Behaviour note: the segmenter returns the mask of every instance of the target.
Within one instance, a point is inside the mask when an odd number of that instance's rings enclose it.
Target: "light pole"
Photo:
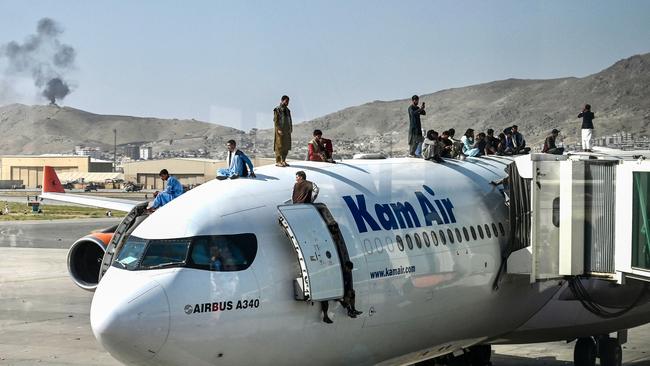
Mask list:
[[[116,172],[116,145],[117,129],[113,129],[114,135],[114,149],[113,166],[113,172]]]

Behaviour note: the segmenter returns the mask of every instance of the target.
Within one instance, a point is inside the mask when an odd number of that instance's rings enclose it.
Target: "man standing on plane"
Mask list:
[[[274,149],[276,160],[276,166],[283,167],[289,166],[286,162],[286,158],[291,147],[292,120],[290,111],[288,107],[289,103],[289,98],[286,94],[281,97],[281,102],[279,106],[274,109]]]
[[[151,211],[163,206],[179,196],[184,192],[183,188],[181,184],[174,176],[170,176],[167,169],[162,169],[159,174],[160,178],[168,184],[163,192],[155,192],[154,195],[155,198],[150,205],[148,209]]]
[[[416,151],[418,147],[424,140],[422,133],[421,120],[420,115],[426,115],[425,107],[425,103],[423,102],[421,107],[418,106],[419,102],[419,95],[412,95],[412,104],[408,107],[409,123],[409,135],[408,139],[409,147],[409,157],[416,157]]]
[[[595,115],[591,110],[591,105],[586,103],[581,113],[579,113],[578,117],[583,119],[581,127],[581,137],[582,147],[583,151],[590,152],[592,151],[592,136],[594,127],[593,123],[593,119],[595,119]]]
[[[236,148],[236,142],[233,140],[229,140],[226,145],[228,152],[228,156],[227,160],[228,168],[222,168],[217,171],[217,179],[221,180],[229,178],[231,179],[235,179],[239,177],[248,177],[255,178],[254,169],[252,162],[242,151]]]

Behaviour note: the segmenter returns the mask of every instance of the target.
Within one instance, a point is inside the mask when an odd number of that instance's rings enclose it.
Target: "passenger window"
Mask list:
[[[483,231],[481,225],[477,225],[477,228],[480,239],[484,239],[484,236]]]
[[[470,230],[473,240],[476,240],[477,239],[477,235],[474,227],[472,226],[470,226]]]
[[[406,236],[405,236],[408,249],[411,250],[413,249],[413,242],[411,238],[410,234],[406,234]]]
[[[446,245],[446,238],[444,232],[441,230],[439,230],[439,234],[440,240],[443,245]]]
[[[421,249],[422,247],[422,243],[420,237],[418,233],[415,233],[414,235],[415,243],[418,249]]]
[[[435,231],[431,231],[431,238],[433,242],[434,246],[438,246],[439,244],[437,234],[436,235]]]
[[[459,229],[457,228],[455,228],[456,240],[457,238],[458,243],[461,243],[462,241],[462,237]]]
[[[424,231],[423,236],[424,243],[426,247],[430,247],[431,245],[429,236],[427,232],[425,232]]]
[[[486,224],[484,225],[486,234],[488,238],[491,238],[491,234],[489,225]]]
[[[257,242],[254,234],[238,234],[234,235],[225,235],[205,236],[195,237],[192,242],[191,253],[190,257],[191,261],[189,266],[197,268],[213,270],[214,271],[239,271],[247,269],[252,263],[257,254]]]
[[[390,237],[386,237],[386,244],[390,252],[394,252],[394,244],[391,238]]]
[[[495,223],[492,223],[492,230],[494,234],[495,237],[498,237],[498,232],[497,227]]]
[[[447,233],[449,242],[450,244],[454,244],[454,237],[453,233],[451,229],[447,229]]]
[[[469,236],[468,231],[466,227],[464,227],[462,228],[465,240],[465,241],[469,241]]]
[[[505,232],[504,227],[501,222],[498,223],[499,229],[500,231],[502,236],[505,236]]]
[[[400,251],[404,251],[404,246],[403,241],[400,235],[397,235],[396,238],[397,246]]]
[[[368,254],[372,254],[373,251],[372,246],[372,245],[369,239],[364,239],[364,246],[365,250]]]
[[[375,250],[378,252],[383,252],[383,248],[381,240],[379,238],[375,238]]]

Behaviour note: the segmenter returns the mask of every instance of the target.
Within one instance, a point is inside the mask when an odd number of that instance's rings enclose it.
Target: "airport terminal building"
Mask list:
[[[42,178],[43,166],[52,166],[59,172],[103,173],[112,172],[112,162],[94,159],[88,156],[66,155],[48,155],[8,155],[0,156],[0,181],[21,181],[25,188],[36,188],[42,184]]]

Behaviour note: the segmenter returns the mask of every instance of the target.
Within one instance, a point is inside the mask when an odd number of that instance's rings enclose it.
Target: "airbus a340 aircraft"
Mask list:
[[[97,339],[117,360],[130,365],[393,365],[414,363],[442,357],[453,363],[461,359],[471,365],[488,365],[491,344],[576,340],[576,365],[594,365],[597,353],[602,365],[621,365],[620,341],[607,335],[650,321],[650,304],[641,284],[616,286],[596,278],[579,280],[580,285],[616,309],[634,302],[635,307],[621,316],[605,319],[587,310],[569,288],[569,281],[561,279],[530,283],[529,277],[500,271],[511,230],[502,187],[490,183],[505,178],[509,158],[469,158],[465,161],[447,160],[441,165],[418,159],[348,159],[339,163],[295,162],[285,169],[272,166],[257,169],[257,179],[214,180],[193,189],[153,213],[145,214],[145,203],[65,194],[53,169],[45,167],[43,197],[130,212],[119,226],[80,239],[69,249],[69,274],[80,287],[95,291],[91,309],[91,327]],[[342,264],[349,260],[355,265],[352,273],[357,309],[364,313],[352,319],[338,302],[331,300],[329,312],[334,324],[323,323],[320,301],[343,298]],[[321,188],[315,204],[288,204],[297,170],[302,170]]]

